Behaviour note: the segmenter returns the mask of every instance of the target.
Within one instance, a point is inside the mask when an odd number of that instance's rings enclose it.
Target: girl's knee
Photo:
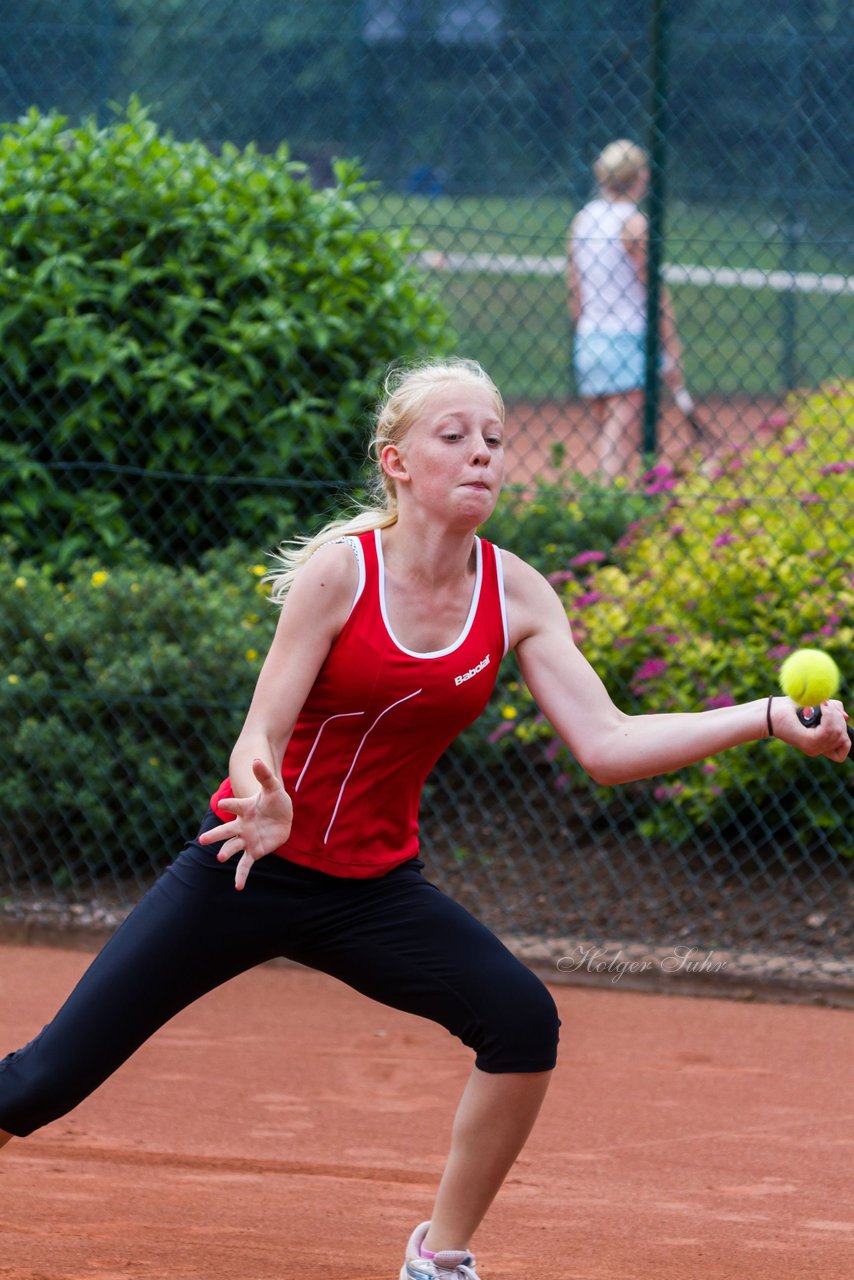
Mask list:
[[[476,1065],[482,1070],[494,1072],[541,1072],[553,1069],[556,1063],[560,1021],[554,999],[546,986],[529,970],[523,968],[525,977],[516,984],[512,993],[506,993],[497,1014],[486,1028],[477,1054]]]

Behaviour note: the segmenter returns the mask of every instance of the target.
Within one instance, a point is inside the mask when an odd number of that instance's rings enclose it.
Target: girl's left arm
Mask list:
[[[627,715],[616,707],[599,676],[575,645],[563,606],[553,589],[539,573],[522,561],[503,552],[511,639],[524,679],[537,704],[584,769],[600,784],[615,785],[674,771],[739,744],[767,737],[767,696],[739,705],[699,712]],[[848,754],[847,716],[837,700],[824,704],[823,718],[817,729],[805,729],[797,718],[797,707],[786,697],[775,697],[771,706],[774,735],[810,756],[824,755],[841,762]]]

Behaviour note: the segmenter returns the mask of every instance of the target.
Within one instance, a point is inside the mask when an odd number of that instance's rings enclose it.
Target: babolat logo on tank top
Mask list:
[[[491,655],[487,654],[477,665],[471,668],[466,672],[455,677],[455,686],[459,686],[472,678],[478,674],[489,665]]]

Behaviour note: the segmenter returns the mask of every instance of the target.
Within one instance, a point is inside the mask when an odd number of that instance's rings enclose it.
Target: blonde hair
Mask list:
[[[642,148],[626,139],[618,139],[604,148],[594,164],[593,169],[595,178],[600,187],[618,194],[623,194],[631,188],[648,164],[647,156]]]
[[[369,455],[374,465],[374,473],[370,483],[371,500],[358,506],[352,515],[332,520],[313,536],[299,536],[281,544],[272,555],[278,566],[265,576],[265,581],[271,584],[270,598],[276,603],[282,603],[298,569],[307,562],[317,549],[332,542],[393,525],[398,520],[397,497],[394,482],[382,468],[380,460],[383,449],[389,445],[399,445],[422,413],[432,393],[452,383],[487,388],[494,396],[499,417],[504,420],[504,405],[499,390],[480,364],[473,360],[453,358],[427,361],[415,365],[391,367],[384,380],[383,394],[376,408]]]

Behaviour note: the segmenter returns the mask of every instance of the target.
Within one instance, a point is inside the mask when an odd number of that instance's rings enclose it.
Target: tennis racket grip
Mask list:
[[[798,718],[804,727],[809,728],[814,728],[818,726],[821,721],[821,709],[819,705],[818,707],[800,708],[797,713]],[[846,727],[851,747],[849,754],[854,754],[854,729],[850,725]]]

